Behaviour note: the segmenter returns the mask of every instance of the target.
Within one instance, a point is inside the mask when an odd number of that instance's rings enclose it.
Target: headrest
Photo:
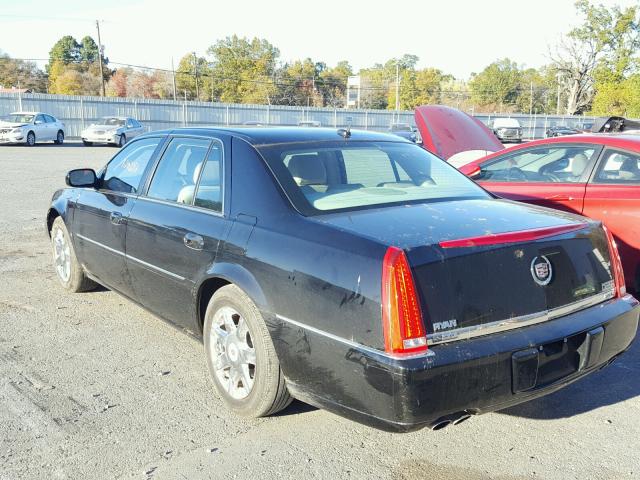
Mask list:
[[[302,154],[298,155],[293,155],[290,159],[288,166],[288,168],[294,180],[299,186],[325,184],[327,183],[327,175],[325,167],[323,163],[317,155],[313,154]]]
[[[582,175],[587,166],[588,162],[588,158],[582,153],[578,153],[572,158],[571,169],[573,177],[578,177]]]

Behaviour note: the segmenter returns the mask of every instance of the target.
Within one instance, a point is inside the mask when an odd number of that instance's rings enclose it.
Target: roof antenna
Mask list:
[[[351,134],[350,125],[346,125],[348,126],[345,128],[338,129],[337,133],[343,137],[343,138],[347,139],[351,137]]]

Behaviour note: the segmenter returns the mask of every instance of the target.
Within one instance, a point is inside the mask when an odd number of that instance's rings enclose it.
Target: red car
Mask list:
[[[640,135],[605,135],[591,134],[537,140],[505,149],[493,148],[495,152],[457,167],[488,190],[501,197],[564,210],[584,215],[602,221],[612,232],[617,242],[623,265],[627,287],[636,293],[640,293]],[[462,111],[453,115],[447,107],[419,107],[416,111],[416,124],[424,128],[425,148],[448,158],[465,153],[446,146],[455,140],[452,135],[436,134],[445,126],[457,136],[484,138],[477,146],[466,143],[466,150],[486,150],[493,140],[491,132],[483,125],[474,129]],[[449,155],[443,155],[445,148],[449,148]],[[434,151],[436,144],[440,146],[440,151]]]

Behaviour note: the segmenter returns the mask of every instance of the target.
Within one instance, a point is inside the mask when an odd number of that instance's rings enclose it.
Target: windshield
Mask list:
[[[124,126],[125,124],[125,119],[123,119],[112,117],[103,117],[100,122],[101,125],[116,126]]]
[[[389,142],[345,141],[339,142],[315,142],[266,146],[259,149],[287,194],[298,210],[304,214],[316,214],[321,212],[360,208],[378,205],[416,203],[457,198],[489,198],[487,193],[450,165],[415,144]]]
[[[10,114],[3,117],[2,118],[4,121],[12,123],[29,123],[33,120],[34,116],[35,115],[29,114]]]

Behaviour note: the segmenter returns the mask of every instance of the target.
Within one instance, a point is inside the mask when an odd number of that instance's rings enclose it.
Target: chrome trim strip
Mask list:
[[[208,209],[201,207],[174,202],[165,200],[157,199],[141,195],[137,197],[137,200],[141,200],[159,204],[164,205],[181,208],[193,211],[211,215],[218,217],[224,217],[224,214],[221,212],[217,212],[214,210]]]
[[[561,307],[493,322],[487,324],[464,327],[444,332],[440,332],[427,335],[427,342],[428,346],[449,342],[463,340],[506,331],[536,324],[555,319],[598,304],[611,299],[616,295],[612,289],[611,291],[602,292],[593,296]]]
[[[394,355],[362,344],[333,334],[325,331],[280,315],[276,313],[276,318],[283,321],[312,332],[339,342],[354,348],[365,351],[372,354],[396,360],[401,360],[432,356],[436,354],[429,350],[417,354],[409,355]]]
[[[179,275],[161,268],[137,258],[98,242],[80,234],[76,233],[75,236],[111,252],[124,257],[127,259],[134,261],[149,268],[178,280],[182,281],[186,278]]]

